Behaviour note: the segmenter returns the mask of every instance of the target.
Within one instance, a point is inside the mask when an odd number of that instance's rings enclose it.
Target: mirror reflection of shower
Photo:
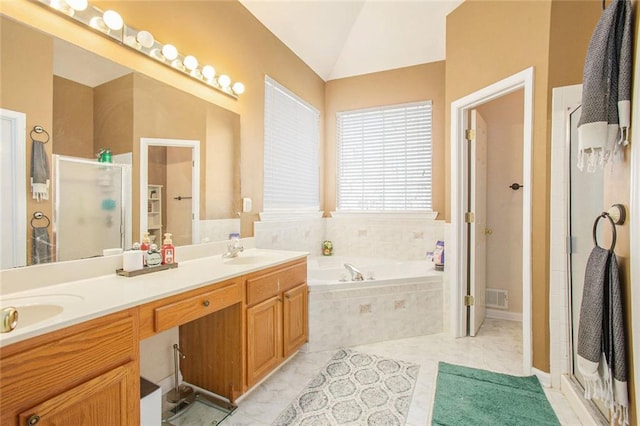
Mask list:
[[[127,164],[113,163],[105,163],[69,156],[53,155],[54,191],[54,224],[56,260],[71,260],[101,256],[106,249],[120,249],[130,246],[130,222],[124,213],[131,210],[131,166]]]

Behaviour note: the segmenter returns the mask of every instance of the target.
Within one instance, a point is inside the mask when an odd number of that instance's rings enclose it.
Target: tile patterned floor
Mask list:
[[[432,400],[438,362],[442,361],[504,373],[517,375],[521,374],[522,352],[521,323],[501,320],[487,319],[476,337],[455,339],[446,334],[439,334],[409,338],[357,346],[352,349],[420,364],[420,371],[407,421],[408,426],[426,426]],[[235,413],[221,424],[227,426],[256,426],[269,425],[289,403],[320,370],[336,351],[309,353],[300,353],[253,390],[241,400]],[[580,425],[579,421],[560,392],[552,389],[544,389],[562,425]]]

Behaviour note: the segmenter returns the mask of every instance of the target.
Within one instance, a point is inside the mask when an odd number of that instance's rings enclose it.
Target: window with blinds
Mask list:
[[[337,151],[338,181],[337,208],[341,211],[383,211],[387,212],[432,211],[432,101],[421,102],[342,112],[337,114]]]
[[[319,167],[318,163],[319,131],[319,111],[275,81],[267,76],[265,80],[265,131],[264,154],[264,211],[319,210]]]

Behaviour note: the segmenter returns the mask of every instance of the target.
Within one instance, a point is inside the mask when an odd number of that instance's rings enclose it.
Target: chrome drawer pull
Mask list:
[[[210,305],[210,301],[209,300],[205,300],[204,302],[203,300],[203,305],[204,307],[208,307]]]

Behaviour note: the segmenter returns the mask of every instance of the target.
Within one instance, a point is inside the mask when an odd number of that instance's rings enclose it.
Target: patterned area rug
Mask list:
[[[408,412],[419,369],[419,365],[346,349],[340,349],[322,370],[278,417],[273,424],[274,426],[297,425],[313,426],[340,425],[404,425]]]

